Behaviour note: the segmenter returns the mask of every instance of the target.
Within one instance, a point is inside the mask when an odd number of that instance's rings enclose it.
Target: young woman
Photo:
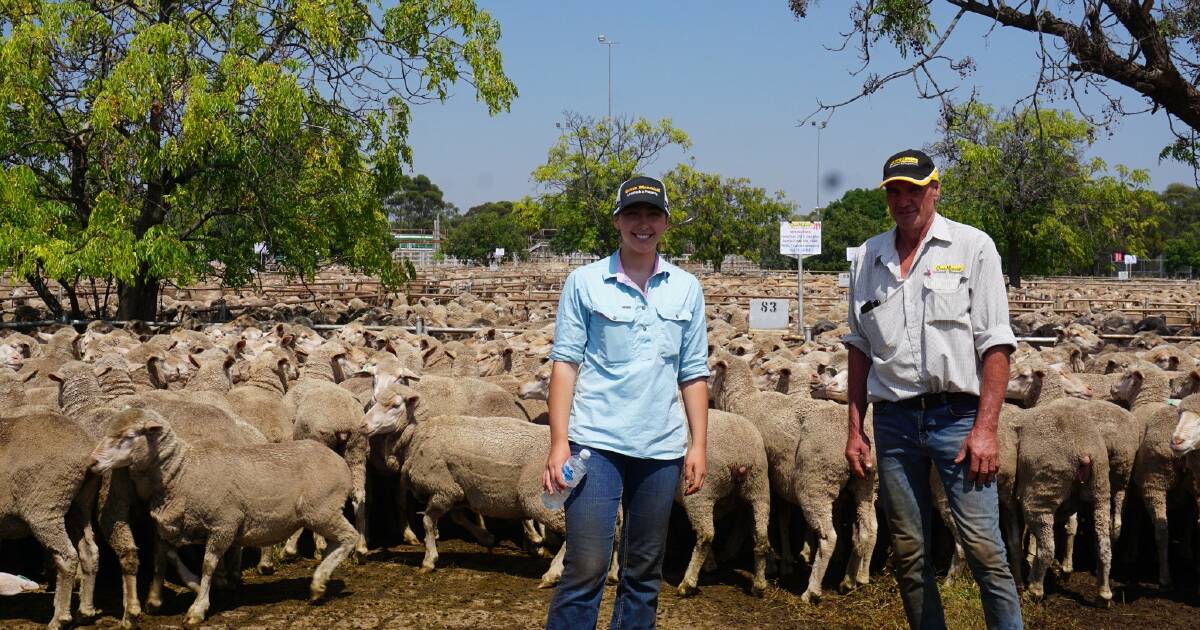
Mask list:
[[[703,292],[696,277],[661,259],[656,248],[670,221],[663,182],[647,177],[633,177],[620,185],[613,220],[622,240],[619,250],[609,257],[573,271],[564,283],[557,315],[549,396],[551,447],[543,477],[544,488],[553,491],[565,487],[561,471],[567,459],[586,447],[591,452],[586,475],[565,503],[568,538],[563,574],[550,606],[546,628],[595,628],[612,549],[619,505],[624,509],[624,524],[618,551],[621,571],[610,628],[654,628],[669,515],[682,475],[687,495],[701,489],[706,471],[707,411],[707,338]]]

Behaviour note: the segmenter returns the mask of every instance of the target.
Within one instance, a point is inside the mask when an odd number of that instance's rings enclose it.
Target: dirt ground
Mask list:
[[[552,592],[535,588],[549,561],[529,556],[507,541],[490,552],[476,544],[454,539],[441,542],[439,569],[431,574],[419,574],[420,548],[402,545],[373,550],[363,565],[345,564],[335,572],[326,601],[316,605],[307,603],[308,581],[315,564],[310,558],[282,566],[275,575],[263,577],[248,569],[240,592],[214,592],[207,627],[259,629],[392,628],[539,628],[543,622]],[[844,596],[830,591],[818,605],[810,606],[798,601],[807,577],[804,571],[781,581],[775,579],[764,598],[750,597],[748,567],[724,568],[701,579],[701,594],[687,599],[678,596],[671,585],[678,584],[687,557],[679,552],[668,555],[664,588],[659,607],[659,627],[666,629],[755,628],[904,628],[903,612],[890,574],[875,575],[872,584]],[[1094,578],[1078,572],[1064,581],[1048,583],[1049,597],[1042,603],[1025,602],[1026,623],[1029,628],[1196,628],[1198,600],[1189,586],[1185,594],[1162,594],[1152,587],[1115,583],[1116,603],[1110,610],[1096,607]],[[0,628],[42,628],[51,615],[51,594],[42,592],[0,599]],[[950,628],[984,628],[977,590],[969,578],[942,587]],[[143,617],[142,628],[179,628],[193,595],[178,589],[168,595],[161,612]],[[114,577],[102,576],[97,602],[102,614],[90,627],[109,628],[118,625],[120,600]],[[612,608],[613,587],[607,587],[600,619],[606,623]]]

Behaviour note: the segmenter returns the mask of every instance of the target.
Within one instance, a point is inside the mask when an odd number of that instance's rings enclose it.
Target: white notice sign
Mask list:
[[[503,257],[506,252],[505,248],[496,248],[493,257],[498,259]]]
[[[790,299],[752,299],[750,303],[749,324],[750,329],[769,330],[786,330],[789,326],[789,313]]]
[[[848,288],[850,284],[850,275],[848,272],[838,273],[837,287],[842,288]]]
[[[858,247],[846,247],[846,261],[850,262],[854,262],[856,257]]]
[[[817,255],[821,253],[821,222],[800,221],[780,222],[780,254],[796,257],[800,256]]]
[[[1127,254],[1124,257],[1124,262],[1128,265],[1136,265],[1138,261],[1137,255]]]
[[[1129,279],[1129,275],[1128,271],[1118,271],[1118,280],[1127,280]]]

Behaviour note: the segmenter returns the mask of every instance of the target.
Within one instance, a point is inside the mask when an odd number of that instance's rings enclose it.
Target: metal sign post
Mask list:
[[[780,253],[797,258],[797,291],[798,301],[797,334],[808,340],[808,335],[805,327],[804,312],[803,257],[809,255],[819,255],[821,251],[821,221],[786,221],[780,223]]]

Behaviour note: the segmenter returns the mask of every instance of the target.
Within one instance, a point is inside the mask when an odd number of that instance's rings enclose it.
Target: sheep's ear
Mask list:
[[[1062,326],[1057,326],[1053,329],[1056,335],[1056,339],[1061,341],[1066,335],[1065,334],[1066,332]]]
[[[711,343],[709,344],[708,345],[707,352],[708,356],[712,356],[716,351],[716,345]]]
[[[393,355],[397,355],[397,352],[392,340],[388,339],[381,349],[392,354]]]
[[[282,338],[286,336],[285,333],[285,329],[284,324],[279,323],[274,326],[274,331],[276,335]]]
[[[1109,359],[1106,364],[1105,373],[1112,373],[1118,366],[1116,360]]]
[[[39,372],[38,370],[34,369],[23,375],[18,373],[18,378],[20,382],[29,382],[35,378]]]
[[[230,355],[226,355],[226,356],[223,362],[223,367],[226,371],[233,365],[236,360],[234,356]]]
[[[161,433],[164,427],[158,420],[148,419],[143,421],[142,428],[142,433],[153,435],[157,435]]]
[[[232,349],[235,354],[240,356],[244,351],[247,343],[246,339],[242,338],[237,341],[234,345]]]
[[[200,367],[200,362],[199,362],[194,354],[189,354],[188,357],[189,362],[196,367]]]
[[[1176,371],[1178,369],[1179,359],[1177,356],[1170,356],[1168,359],[1168,370],[1172,371]]]
[[[176,339],[171,341],[171,342],[167,347],[167,351],[172,350],[179,344],[179,340]]]
[[[58,372],[51,372],[48,376],[48,378],[60,384],[64,382],[64,377]]]
[[[93,368],[93,372],[96,377],[105,376],[108,372],[112,371],[113,367],[107,365],[105,366],[97,366]]]
[[[419,381],[421,377],[419,374],[407,368],[402,367],[398,370],[397,374],[402,381]]]
[[[414,392],[408,395],[404,399],[406,408],[408,409],[410,413],[418,406],[420,399],[420,395]]]

